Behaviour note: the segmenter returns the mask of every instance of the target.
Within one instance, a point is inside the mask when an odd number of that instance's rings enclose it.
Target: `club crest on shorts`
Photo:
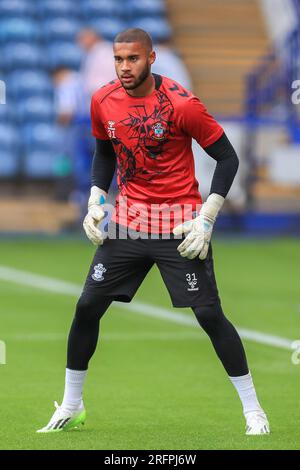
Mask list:
[[[187,290],[190,291],[198,291],[199,289],[199,287],[196,287],[198,280],[195,273],[189,274],[188,272],[186,275],[186,279],[189,286]]]
[[[103,274],[107,271],[105,267],[104,267],[102,263],[100,263],[94,266],[94,274],[91,275],[92,279],[96,281],[100,281],[104,280],[104,278]]]
[[[163,124],[164,123],[158,122],[156,122],[156,123],[152,125],[153,135],[152,133],[152,138],[154,138],[156,140],[161,140],[165,139],[166,129]]]

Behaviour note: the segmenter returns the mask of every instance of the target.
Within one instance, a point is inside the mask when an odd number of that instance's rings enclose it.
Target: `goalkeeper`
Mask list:
[[[89,239],[98,247],[91,265],[82,294],[79,299],[69,336],[64,398],[61,405],[56,404],[56,409],[49,423],[37,432],[54,432],[71,429],[84,422],[86,414],[82,398],[82,393],[89,362],[97,346],[100,320],[113,300],[130,302],[141,283],[153,265],[157,265],[168,290],[174,307],[191,307],[200,325],[208,335],[216,352],[240,398],[246,422],[246,434],[269,434],[269,424],[258,400],[242,343],[238,333],[222,310],[214,273],[211,238],[214,225],[238,169],[238,158],[222,128],[207,111],[198,98],[171,79],[151,73],[151,66],[155,60],[151,38],[144,30],[130,29],[118,34],[114,42],[114,58],[118,79],[109,83],[94,94],[91,105],[92,132],[97,141],[92,170],[92,186],[84,228]],[[210,193],[206,201],[202,204],[195,173],[191,145],[193,137],[216,162]],[[104,217],[103,205],[116,167],[119,191],[108,237],[105,241],[98,225]]]

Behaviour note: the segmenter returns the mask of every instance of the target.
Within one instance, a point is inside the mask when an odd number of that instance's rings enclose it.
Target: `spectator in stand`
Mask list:
[[[57,119],[59,124],[66,127],[72,124],[76,120],[86,118],[89,114],[89,108],[88,108],[85,94],[83,90],[83,86],[81,77],[79,73],[63,66],[55,68],[52,72],[52,76],[54,85],[54,92],[55,104],[57,115]]]
[[[92,154],[92,140],[90,135],[89,116],[89,101],[85,93],[80,73],[76,72],[65,67],[61,66],[56,68],[52,71],[52,77],[54,85],[54,98],[58,124],[61,128],[64,136],[64,153],[71,163],[75,187],[70,197],[83,208],[85,207],[86,199],[89,188],[89,184]],[[70,186],[66,191],[71,191]]]
[[[163,76],[167,76],[179,83],[186,89],[191,90],[192,86],[191,79],[188,71],[180,57],[174,50],[171,46],[169,40],[160,40],[155,44],[154,49],[156,53],[156,59],[154,63],[152,68],[153,72]]]
[[[117,77],[116,76],[112,51],[112,44],[104,39],[93,29],[86,28],[81,30],[78,36],[78,42],[82,49],[86,52],[86,56],[83,62],[81,69],[82,82],[84,83],[85,89],[90,98],[98,88]]]

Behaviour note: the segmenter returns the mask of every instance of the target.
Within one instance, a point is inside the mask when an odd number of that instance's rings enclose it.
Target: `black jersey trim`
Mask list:
[[[122,85],[119,86],[110,91],[101,99],[100,103],[102,104],[103,102],[109,95],[118,90],[123,87],[122,86]]]
[[[162,83],[162,76],[154,73],[151,75],[153,75],[155,82],[155,88],[157,91],[160,87]]]

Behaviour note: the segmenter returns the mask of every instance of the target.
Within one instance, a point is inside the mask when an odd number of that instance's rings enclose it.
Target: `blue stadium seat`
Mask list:
[[[40,96],[53,97],[53,86],[48,74],[42,71],[36,70],[29,70],[27,71],[15,71],[7,76],[7,92],[9,96],[16,100],[24,98],[31,96]]]
[[[4,72],[3,56],[3,46],[2,48],[0,44],[0,78],[3,80],[2,76]]]
[[[131,21],[131,27],[135,27],[143,29],[147,31],[151,36],[154,42],[164,41],[170,39],[172,33],[171,28],[169,24],[165,19],[157,18],[147,18],[143,17],[145,18],[141,18]]]
[[[27,125],[22,129],[21,136],[25,146],[27,150],[43,150],[54,151],[59,152],[63,147],[63,135],[61,129],[57,126],[53,124],[41,123],[36,123],[38,124]]]
[[[46,58],[43,50],[40,46],[23,43],[15,43],[7,46],[3,48],[2,59],[2,65],[3,69],[7,71],[11,71],[15,69],[30,69],[41,68],[45,63]]]
[[[35,16],[36,12],[36,7],[35,2],[23,0],[0,0],[0,17],[4,18],[13,17],[22,17]]]
[[[8,177],[15,176],[19,169],[19,150],[20,146],[19,135],[15,127],[11,125],[3,123],[0,123],[0,177]]]
[[[164,18],[166,13],[165,2],[161,0],[128,0],[127,8],[129,13],[133,19],[140,16],[143,17],[159,17]]]
[[[70,0],[44,0],[38,2],[37,5],[38,11],[40,16],[44,18],[59,18],[64,17],[68,18],[73,17],[80,17],[81,15],[79,2]]]
[[[50,70],[60,66],[64,66],[73,69],[79,69],[83,57],[83,53],[79,46],[73,43],[69,42],[57,42],[59,43],[51,44],[47,49],[47,53],[48,67]]]
[[[54,124],[40,123],[30,125],[26,125],[22,130],[21,136],[25,147],[25,155],[24,166],[25,174],[33,178],[49,178],[57,176],[57,162],[61,157],[64,146],[63,141],[63,133],[61,129]]]
[[[76,37],[82,26],[80,22],[74,19],[66,18],[54,18],[44,22],[43,25],[43,35],[45,39],[49,42],[66,41],[74,41]]]
[[[121,31],[127,28],[127,24],[123,21],[115,19],[108,18],[106,19],[100,19],[92,20],[88,22],[88,26],[89,26],[100,34],[101,36],[109,41],[113,41],[114,37]]]
[[[13,177],[17,175],[20,169],[20,157],[19,152],[15,149],[4,151],[0,148],[0,178],[9,178]]]
[[[2,123],[9,123],[11,120],[12,119],[11,108],[8,103],[4,105],[2,104],[0,104],[0,126],[1,124]]]
[[[19,147],[19,135],[16,128],[10,124],[0,123],[0,149],[3,153],[3,151],[7,151],[15,149]]]
[[[53,101],[50,99],[39,97],[29,97],[17,103],[15,111],[15,120],[21,123],[53,122],[55,115],[55,111]]]
[[[120,3],[114,0],[106,1],[108,0],[85,0],[81,3],[81,7],[84,15],[87,20],[99,18],[109,18],[107,17],[115,18],[120,17],[121,10],[120,7]]]
[[[39,40],[41,35],[41,32],[39,23],[31,19],[19,18],[10,18],[8,19],[2,19],[0,22],[0,41],[2,44],[6,44],[10,42],[18,42],[24,41],[31,42],[35,42]]]
[[[50,178],[55,177],[55,164],[57,159],[57,155],[51,151],[43,150],[33,150],[27,152],[24,157],[24,162],[23,167],[25,176],[33,178]]]

